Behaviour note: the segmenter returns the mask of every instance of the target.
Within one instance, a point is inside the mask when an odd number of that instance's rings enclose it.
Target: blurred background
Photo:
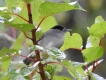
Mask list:
[[[74,33],[78,33],[82,36],[83,40],[83,49],[85,48],[87,37],[88,39],[89,34],[87,28],[88,27],[90,27],[93,23],[94,25],[95,19],[96,17],[101,15],[105,21],[106,19],[106,0],[78,0],[78,2],[82,7],[83,8],[88,11],[86,12],[77,10],[69,11],[61,13],[54,15],[55,18],[58,24],[62,25],[68,28],[71,28],[72,30],[71,34]],[[0,32],[1,30],[0,37],[0,49],[4,48],[2,47],[7,47],[7,48],[11,47],[11,46],[13,42],[11,42],[15,40],[13,39],[16,38],[18,34],[16,33],[20,33],[18,31],[16,32],[14,31],[17,31],[10,27],[6,28],[5,28],[3,24],[0,23]],[[83,61],[83,57],[80,51],[72,49],[68,49],[70,50],[66,50],[67,56],[68,58],[67,59],[69,60],[81,62],[85,62]],[[101,58],[105,60],[104,61],[98,65],[98,66],[95,70],[94,72],[99,75],[105,78],[106,78],[106,66],[105,68],[106,62],[106,53],[103,54],[105,55]],[[102,41],[102,45],[105,50],[106,50],[106,37],[105,35]],[[4,0],[0,0],[0,6],[5,6],[5,4]],[[50,0],[48,1],[59,2],[63,2],[63,0]],[[1,34],[2,33],[4,32],[10,36],[8,39],[6,36]],[[26,45],[24,49],[23,47],[23,51],[28,52],[26,49],[27,48]],[[74,1],[76,0],[71,0],[71,2]]]

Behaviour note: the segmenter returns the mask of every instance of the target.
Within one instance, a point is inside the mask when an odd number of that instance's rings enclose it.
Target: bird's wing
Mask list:
[[[46,33],[45,33],[36,41],[38,42],[45,37]]]

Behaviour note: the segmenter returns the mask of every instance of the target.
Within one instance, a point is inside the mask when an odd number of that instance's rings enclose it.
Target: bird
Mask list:
[[[37,42],[38,42],[38,45],[43,47],[46,48],[54,47],[60,49],[64,42],[64,37],[66,33],[67,32],[71,31],[71,29],[67,29],[67,28],[60,25],[55,25],[55,26],[51,28],[47,31],[39,38]],[[44,52],[41,52],[40,55],[41,59],[45,58],[44,59],[48,58],[48,54]],[[33,61],[30,59],[26,58],[22,61],[27,65],[28,65]],[[35,59],[35,54],[29,54],[28,57],[34,59]],[[32,53],[34,53],[33,51]]]

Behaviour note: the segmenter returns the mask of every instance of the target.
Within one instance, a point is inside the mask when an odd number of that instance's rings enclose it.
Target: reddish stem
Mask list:
[[[37,30],[45,18],[42,18],[36,29]]]
[[[98,64],[97,60],[95,60],[93,64],[93,67],[92,72],[97,68]],[[95,66],[95,64],[96,64],[96,65]]]
[[[27,5],[28,14],[29,20],[28,22],[32,24],[33,24],[32,17],[31,8],[31,4],[29,2]]]
[[[100,40],[99,46],[100,46],[102,42],[102,37]]]
[[[15,15],[19,17],[25,21],[28,22],[28,20],[27,20],[21,16],[15,13],[12,14]]]
[[[27,38],[31,40],[33,38],[31,38],[28,36],[27,36],[25,32],[23,32],[26,37]]]
[[[35,61],[35,59],[30,58],[26,56],[19,54],[21,56],[25,58],[28,58],[30,60]]]
[[[40,62],[38,65],[40,71],[40,75],[42,79],[42,80],[46,80],[46,78],[43,67],[43,64]],[[32,18],[31,7],[30,3],[26,4],[28,12],[29,21],[27,21],[31,24],[33,24]],[[31,39],[34,45],[37,45],[36,36],[36,29],[33,29],[31,30],[32,34],[32,39]],[[40,61],[40,55],[39,50],[35,50],[36,57],[36,61]],[[33,71],[30,76],[30,80],[32,80],[32,78],[35,73]],[[43,22],[41,21],[38,26],[41,26],[39,25]]]

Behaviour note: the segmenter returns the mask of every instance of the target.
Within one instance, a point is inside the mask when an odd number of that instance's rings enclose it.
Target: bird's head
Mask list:
[[[68,32],[72,30],[70,29],[68,29],[62,26],[58,25],[55,26],[50,29],[57,30],[60,32]]]

